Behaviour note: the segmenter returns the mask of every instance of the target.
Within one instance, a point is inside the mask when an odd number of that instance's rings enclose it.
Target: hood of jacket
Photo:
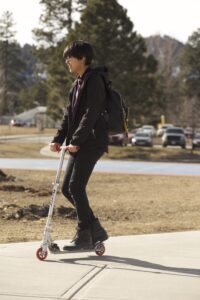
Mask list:
[[[108,84],[112,83],[111,82],[109,78],[109,72],[107,67],[105,66],[101,66],[103,67],[96,67],[91,69],[91,72],[97,73],[103,77],[104,77],[104,79],[107,83]]]

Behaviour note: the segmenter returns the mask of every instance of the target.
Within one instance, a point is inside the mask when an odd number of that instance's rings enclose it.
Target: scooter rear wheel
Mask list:
[[[105,247],[103,243],[99,243],[97,244],[96,244],[94,249],[96,254],[99,256],[102,256],[105,252]]]
[[[42,247],[40,247],[36,252],[36,257],[40,260],[42,261],[45,260],[48,254],[48,251],[43,251]]]

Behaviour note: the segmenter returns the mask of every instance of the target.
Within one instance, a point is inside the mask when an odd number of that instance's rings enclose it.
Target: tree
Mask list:
[[[131,117],[138,119],[151,113],[157,100],[155,91],[156,85],[154,74],[156,70],[157,63],[152,55],[147,55],[145,42],[143,38],[133,31],[133,25],[122,6],[115,0],[105,1],[107,0],[88,0],[86,8],[84,2],[81,11],[80,21],[74,23],[72,27],[65,28],[66,38],[61,40],[55,45],[55,41],[49,35],[49,48],[45,49],[39,49],[40,53],[40,57],[44,60],[46,59],[45,65],[47,73],[47,78],[49,94],[49,111],[56,117],[60,116],[60,112],[65,105],[66,93],[71,83],[72,79],[66,72],[62,58],[63,50],[67,44],[74,40],[81,39],[87,40],[94,46],[96,54],[94,65],[105,65],[110,69],[111,77],[114,85],[122,94],[130,108]],[[46,0],[44,2],[49,6],[52,1]],[[61,21],[60,24],[60,31],[62,30]],[[46,28],[50,28],[47,22]],[[48,13],[49,16],[54,16],[52,11],[52,15]],[[52,4],[51,9],[55,10]],[[63,0],[62,3],[67,2]]]
[[[15,38],[14,24],[13,20],[12,13],[7,10],[2,16],[0,20],[0,54],[1,52],[0,61],[0,100],[1,98],[0,105],[0,114],[14,114],[17,104],[17,96],[20,89],[23,85],[24,81],[23,75],[23,70],[25,65],[21,59],[20,52],[20,46],[16,43]]]
[[[65,39],[68,33],[72,28],[74,23],[73,18],[73,12],[80,12],[84,9],[87,4],[87,0],[40,0],[40,3],[43,9],[43,11],[40,17],[40,28],[35,28],[33,31],[34,36],[38,44],[37,46],[37,50],[34,51],[35,55],[40,61],[43,64],[44,70],[45,68],[48,74],[48,66],[51,61],[52,56],[54,56],[54,52],[59,44]]]
[[[72,28],[73,24],[73,13],[76,11],[82,11],[87,3],[87,0],[40,0],[40,4],[41,4],[43,8],[43,12],[40,17],[41,27],[33,30],[36,39],[41,46],[46,48],[57,45],[67,34]]]
[[[158,61],[158,65],[156,77],[157,85],[162,93],[160,95],[160,99],[164,100],[160,102],[163,104],[160,113],[165,116],[166,122],[171,123],[178,124],[183,120],[182,111],[183,99],[181,89],[180,64],[180,59],[182,52],[184,48],[184,44],[173,38],[166,36],[155,35],[148,38],[146,38],[148,53],[154,55]]]
[[[200,112],[199,114],[200,108],[200,29],[196,30],[189,38],[184,50],[181,61],[181,67],[183,83],[183,93],[186,98],[187,106],[187,110],[189,114],[190,111],[190,123],[193,127],[200,126],[200,122],[198,121],[200,117]]]
[[[196,96],[200,99],[200,29],[197,30],[197,31],[192,34],[189,38],[184,51],[182,58],[182,71],[184,74],[185,80],[185,84],[186,92],[188,96]]]
[[[42,106],[46,106],[47,104],[47,98],[48,92],[47,94],[47,89],[45,81],[40,78],[38,78],[32,85],[28,86],[25,88],[21,89],[18,96],[19,100],[18,107],[18,112],[20,112],[40,105]]]
[[[26,44],[21,49],[21,56],[26,66],[23,72],[24,84],[18,95],[18,100],[17,113],[34,107],[37,105],[47,105],[47,101],[48,95],[46,81],[46,74],[41,63],[38,60],[34,54],[36,50],[35,46],[31,46]]]
[[[109,68],[114,86],[121,92],[130,108],[131,117],[137,119],[142,116],[146,116],[150,113],[153,106],[155,94],[155,83],[154,74],[156,70],[157,63],[152,55],[147,55],[145,42],[144,39],[133,30],[133,24],[128,17],[125,9],[115,0],[105,1],[107,0],[88,0],[87,6],[83,11],[79,22],[75,23],[75,28],[70,31],[66,43],[70,42],[77,39],[87,40],[94,46],[96,57],[94,63],[96,65],[105,65]]]
[[[62,60],[62,55],[63,49],[61,45],[64,37],[66,37],[73,25],[73,14],[75,11],[80,13],[85,7],[88,1],[84,0],[46,0],[41,0],[40,3],[43,7],[43,12],[40,18],[41,24],[41,28],[33,30],[39,46],[35,49],[34,54],[38,58],[43,69],[46,74],[46,86],[48,94],[48,104],[49,112],[54,119],[58,119],[63,110],[64,103],[64,99],[66,99],[66,94],[72,80],[67,73]]]
[[[72,79],[69,73],[67,72],[65,64],[62,57],[64,44],[63,42],[60,42],[54,52],[53,52],[51,61],[48,66],[48,77],[47,81],[48,93],[48,111],[54,120],[56,120],[60,119],[60,118],[63,113],[63,109],[66,107],[67,103],[67,95],[71,85],[72,81]]]

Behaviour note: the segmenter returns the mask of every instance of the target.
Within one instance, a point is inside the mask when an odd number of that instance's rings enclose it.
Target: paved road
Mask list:
[[[100,160],[95,167],[95,171],[102,172],[124,173],[139,174],[147,174],[158,175],[156,174],[165,175],[181,175],[200,176],[200,164],[185,163],[167,163],[145,162],[134,162],[115,160],[116,161]],[[56,170],[58,165],[58,159],[22,159],[0,158],[0,169],[20,169],[43,170]],[[65,169],[67,158],[64,164]]]

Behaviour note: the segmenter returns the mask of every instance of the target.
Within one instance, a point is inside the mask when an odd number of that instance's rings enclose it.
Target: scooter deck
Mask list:
[[[98,243],[96,244],[95,244],[94,248],[89,249],[71,250],[60,250],[59,246],[56,244],[50,244],[52,245],[48,246],[48,250],[49,250],[51,254],[61,254],[78,253],[87,253],[94,252],[97,254],[95,255],[101,256],[103,255],[105,251],[105,247],[103,243]],[[42,246],[41,247],[37,249],[36,253],[36,257],[40,260],[42,261],[45,260],[48,254],[48,251],[43,249]]]
[[[98,255],[103,255],[103,254],[105,251],[105,247],[103,243],[101,242],[97,242],[94,246],[93,248],[85,249],[84,248],[77,250],[61,250],[59,246],[57,244],[53,243],[52,246],[48,247],[51,254],[62,254],[77,253],[81,253],[94,252]]]
[[[59,250],[55,251],[49,250],[51,254],[63,254],[76,253],[80,253],[91,252],[95,252],[95,251],[94,247],[93,249],[89,249],[73,250]]]

